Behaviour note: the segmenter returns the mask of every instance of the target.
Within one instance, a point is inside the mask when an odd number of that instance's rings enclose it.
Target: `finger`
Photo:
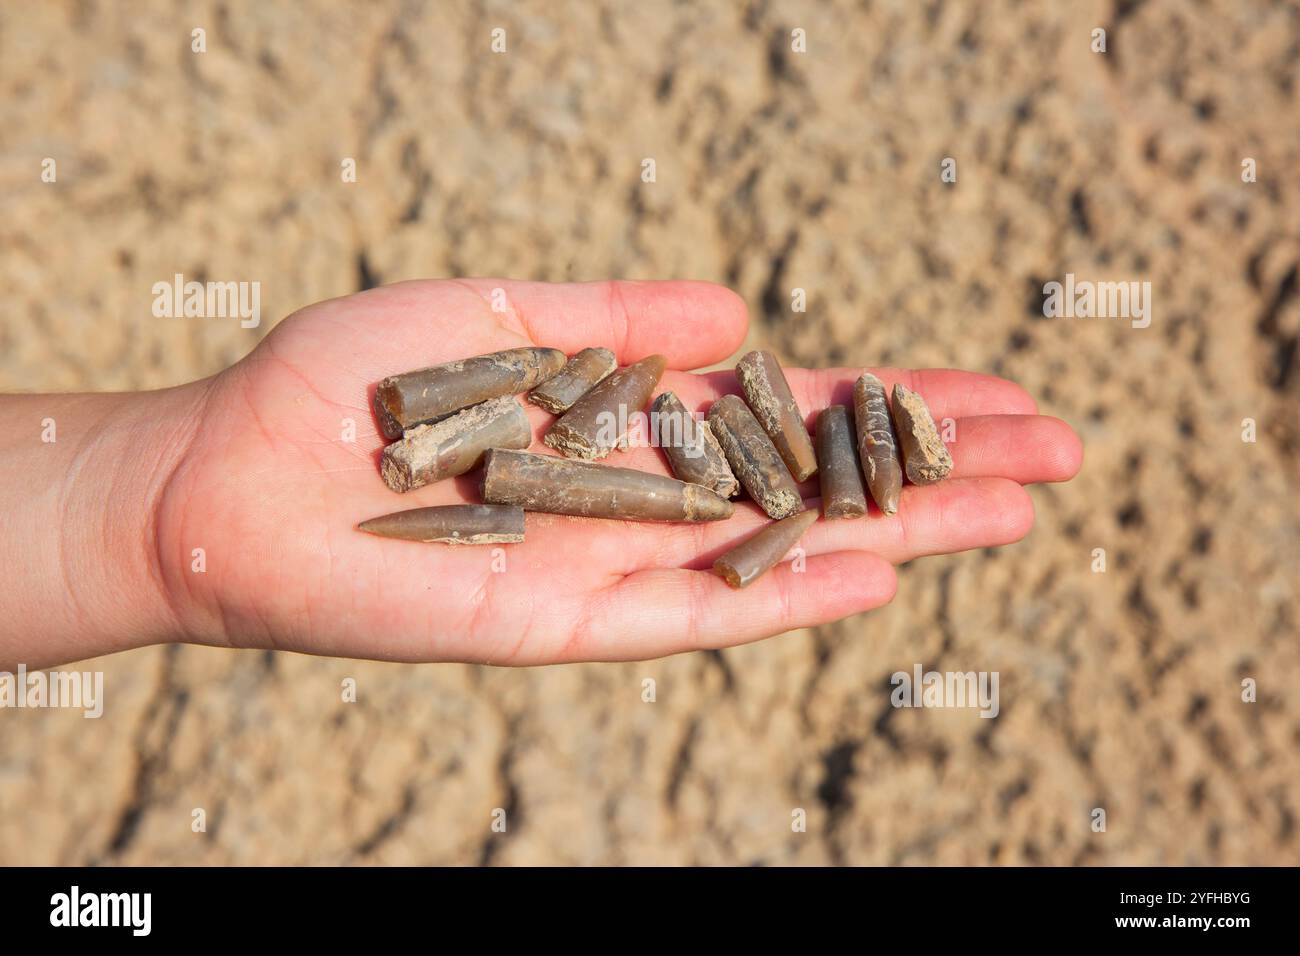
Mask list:
[[[883,368],[867,369],[880,378],[889,394],[897,382],[921,395],[936,421],[978,415],[1017,414],[1037,414],[1036,402],[1020,385],[998,377],[952,369],[926,369],[914,370]],[[816,413],[830,405],[837,404],[853,407],[853,385],[864,369],[858,368],[806,369],[790,368],[785,370],[793,394],[810,427],[814,424]],[[721,371],[695,377],[704,380],[700,403],[710,403],[722,394],[739,393],[739,384],[733,371]],[[672,382],[680,381],[680,376],[672,376]]]
[[[941,434],[952,439],[948,446],[954,461],[953,477],[1005,477],[1023,484],[1066,481],[1078,473],[1082,458],[1082,446],[1077,434],[1064,422],[1053,417],[1032,415],[989,415],[958,419],[941,428]],[[664,474],[671,474],[663,450],[649,446],[653,438],[646,428],[639,427],[630,437],[631,447],[624,451],[612,454],[605,460],[607,464]],[[531,415],[539,445],[553,418],[539,411]],[[805,498],[819,493],[816,477],[800,486]]]
[[[826,623],[884,605],[892,599],[898,582],[891,566],[879,557],[859,551],[807,559],[799,571],[789,562],[777,566],[745,589],[734,590],[709,570],[656,569],[637,572],[590,598],[582,625],[564,651],[565,660],[639,660],[694,650],[735,646],[791,630]]]
[[[951,480],[928,486],[904,486],[897,514],[887,517],[873,509],[867,518],[817,522],[805,537],[807,553],[814,554],[854,547],[867,548],[897,565],[920,557],[1007,545],[1023,539],[1033,527],[1035,516],[1031,497],[1018,483],[1001,477]]]
[[[514,282],[476,279],[464,281],[486,296],[495,288],[502,288],[512,316],[535,344],[558,348],[570,354],[588,347],[609,347],[625,365],[655,353],[666,356],[669,368],[690,369],[718,362],[732,354],[744,340],[749,319],[743,299],[729,288],[701,281],[638,281],[616,280],[582,283]]]
[[[953,477],[975,477],[996,476],[1010,479],[1022,484],[1066,481],[1077,475],[1082,459],[1082,444],[1070,425],[1054,417],[1033,415],[993,415],[964,418],[957,421],[953,430],[955,440],[948,445],[954,461]]]
[[[886,517],[873,506],[868,516],[856,519],[818,520],[805,534],[800,544],[810,556],[854,550],[874,553],[895,565],[921,557],[1010,544],[1023,538],[1033,526],[1034,512],[1029,494],[1016,482],[1000,478],[953,479],[930,486],[904,486],[897,514]],[[668,567],[708,568],[712,561],[771,522],[754,504],[740,502],[730,520],[700,525],[673,525],[651,530],[638,526],[626,530],[622,539],[628,556],[639,555],[641,568]],[[806,501],[809,508],[821,508],[819,499]]]

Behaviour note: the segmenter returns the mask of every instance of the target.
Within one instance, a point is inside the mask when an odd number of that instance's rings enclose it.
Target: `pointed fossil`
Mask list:
[[[732,588],[744,588],[781,561],[784,556],[795,546],[804,533],[817,520],[818,512],[810,509],[767,525],[753,536],[722,555],[714,561],[713,568]]]
[[[696,420],[673,392],[665,392],[656,398],[652,406],[652,414],[658,445],[665,453],[674,474],[678,479],[709,488],[722,497],[729,498],[738,492],[739,485],[708,422]]]
[[[803,482],[817,471],[818,464],[812,441],[778,359],[769,351],[755,350],[745,355],[736,365],[736,372],[749,406],[777,449],[794,479]]]
[[[642,471],[513,450],[495,449],[486,454],[482,494],[486,503],[518,505],[526,510],[578,516],[646,521],[697,522],[720,520],[731,516],[735,506],[705,487]]]
[[[524,510],[516,506],[483,504],[462,504],[411,509],[381,516],[359,523],[357,529],[377,536],[422,542],[479,545],[523,542],[524,538]]]
[[[854,382],[854,415],[860,460],[868,487],[877,505],[886,516],[895,514],[898,508],[903,476],[884,386],[880,379],[871,373],[864,373]]]
[[[389,440],[401,437],[404,431],[419,424],[431,422],[467,407],[495,398],[528,390],[539,385],[561,370],[565,363],[565,353],[553,348],[527,347],[495,352],[387,377],[377,385],[373,404],[382,432]]]

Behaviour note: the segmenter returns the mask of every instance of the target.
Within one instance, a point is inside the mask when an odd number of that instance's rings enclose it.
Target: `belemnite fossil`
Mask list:
[[[828,519],[855,519],[867,516],[866,490],[886,517],[897,513],[904,478],[918,486],[948,478],[953,460],[921,395],[897,382],[890,396],[882,379],[865,371],[854,384],[852,408],[834,404],[820,411],[811,437],[780,362],[770,351],[750,351],[735,367],[742,395],[726,394],[714,401],[705,420],[697,420],[674,391],[663,391],[651,405],[652,437],[662,449],[674,477],[602,463],[612,452],[628,446],[630,422],[644,412],[668,366],[664,355],[651,355],[620,369],[610,348],[587,347],[571,357],[554,348],[523,346],[393,375],[378,383],[373,404],[381,435],[391,440],[380,456],[380,475],[391,490],[405,494],[482,467],[481,503],[446,504],[393,512],[360,522],[357,529],[380,537],[444,544],[515,544],[524,541],[526,511],[611,520],[696,523],[727,520],[736,510],[729,498],[743,491],[773,521],[717,559],[713,568],[731,587],[746,587],[780,561],[822,513]],[[525,391],[530,405],[558,416],[545,431],[543,442],[560,454],[531,453],[533,426],[516,396]],[[821,511],[806,507],[799,483],[815,477],[820,487]]]

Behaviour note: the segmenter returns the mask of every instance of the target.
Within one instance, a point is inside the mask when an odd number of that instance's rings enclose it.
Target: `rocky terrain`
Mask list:
[[[154,388],[210,374],[241,358],[278,319],[309,302],[404,278],[477,274],[542,279],[694,277],[733,285],[751,306],[751,345],[775,348],[789,364],[957,366],[1013,377],[1084,435],[1086,466],[1073,483],[1033,491],[1039,523],[1027,540],[998,551],[929,559],[903,569],[895,603],[874,614],[736,649],[644,663],[517,670],[381,664],[183,646],[104,658],[106,713],[0,711],[0,863],[209,864],[1300,864],[1300,652],[1296,603],[1300,564],[1300,174],[1300,8],[1266,0],[1033,2],[467,3],[109,3],[85,1],[0,6],[0,388],[9,391]],[[151,287],[174,276],[261,282],[263,322],[154,318]],[[890,674],[923,668],[999,672],[1001,713],[892,708]],[[1152,321],[1043,317],[1043,284],[1066,277],[1151,282]],[[344,678],[358,680],[358,702],[340,702]],[[41,181],[44,159],[57,159],[57,182]],[[1257,680],[1258,700],[1242,702],[1243,679]],[[806,291],[807,312],[791,312],[793,289]]]

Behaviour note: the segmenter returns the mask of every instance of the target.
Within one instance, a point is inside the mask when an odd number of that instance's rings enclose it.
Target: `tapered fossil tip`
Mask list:
[[[394,528],[389,520],[391,516],[387,515],[369,519],[356,524],[356,530],[383,537],[394,537]]]
[[[694,520],[703,521],[725,520],[734,514],[734,504],[706,487],[687,484],[685,490],[688,512]]]
[[[635,365],[644,368],[654,379],[656,384],[666,370],[667,364],[667,360],[665,356],[661,354],[653,354],[638,361]]]

